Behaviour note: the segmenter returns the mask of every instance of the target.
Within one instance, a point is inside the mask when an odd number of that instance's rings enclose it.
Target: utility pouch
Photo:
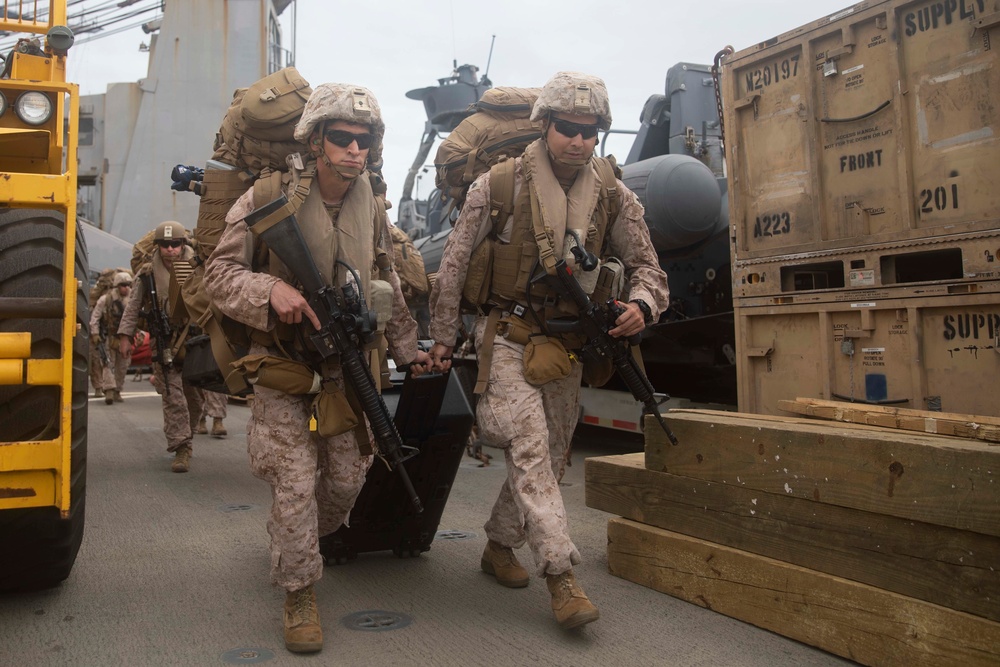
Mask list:
[[[593,291],[592,299],[595,304],[604,304],[609,299],[618,299],[622,294],[624,283],[624,266],[618,258],[612,257],[601,263],[597,279],[596,286]]]
[[[321,377],[306,364],[289,359],[270,355],[254,354],[239,359],[231,364],[235,372],[242,374],[250,385],[257,385],[293,395],[315,394],[321,390]]]
[[[584,358],[583,363],[582,381],[587,385],[591,387],[601,387],[607,383],[615,373],[614,366],[609,358],[601,356],[596,356],[592,357],[588,355]]]
[[[462,294],[462,298],[467,308],[476,310],[488,300],[493,269],[493,247],[495,242],[489,238],[485,238],[473,251],[469,263]]]
[[[569,354],[558,340],[539,334],[531,336],[525,347],[523,358],[525,380],[531,385],[540,386],[555,380],[566,378],[572,370],[572,364]]]
[[[322,384],[322,389],[316,396],[312,404],[312,410],[316,423],[316,432],[323,437],[330,437],[340,435],[356,428],[360,422],[351,406],[345,393],[338,387],[334,381],[327,381]]]
[[[371,280],[369,286],[369,292],[371,307],[375,312],[377,320],[376,331],[381,332],[385,330],[385,326],[391,317],[392,311],[393,288],[389,282],[382,280]]]

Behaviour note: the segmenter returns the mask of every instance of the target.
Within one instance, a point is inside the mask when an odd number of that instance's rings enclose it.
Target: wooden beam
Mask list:
[[[798,398],[794,401],[782,400],[778,402],[779,408],[788,412],[842,422],[871,425],[919,432],[969,438],[1000,444],[1000,419],[994,417],[935,412],[804,398]]]
[[[646,425],[645,461],[647,469],[767,492],[990,535],[1000,537],[1000,449],[978,441],[792,418],[765,418],[739,413],[673,410],[664,415],[682,444],[672,447],[661,432]]]
[[[588,458],[585,464],[587,506],[635,521],[863,583],[1000,622],[1000,538],[815,502],[783,494],[771,494],[752,489],[646,470],[642,453]]]
[[[616,517],[608,522],[608,562],[612,574],[866,665],[910,667],[995,667],[1000,659],[1000,625],[995,622],[869,586]]]

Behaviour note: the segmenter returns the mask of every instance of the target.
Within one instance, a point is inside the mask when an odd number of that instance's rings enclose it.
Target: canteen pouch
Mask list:
[[[569,355],[564,346],[557,340],[540,334],[531,336],[525,347],[523,358],[525,380],[531,385],[540,386],[555,380],[566,378],[572,370],[572,363]]]
[[[294,395],[317,394],[321,388],[321,377],[306,364],[289,359],[270,355],[252,354],[241,358],[231,364],[235,372],[242,374],[250,385],[256,385]]]
[[[355,429],[360,422],[357,416],[352,408],[346,395],[333,381],[327,381],[322,384],[322,389],[316,396],[312,404],[312,412],[316,422],[316,432],[323,437],[330,437],[339,435]]]
[[[586,356],[583,361],[582,381],[589,386],[597,388],[605,385],[615,373],[614,366],[609,358],[601,356]]]

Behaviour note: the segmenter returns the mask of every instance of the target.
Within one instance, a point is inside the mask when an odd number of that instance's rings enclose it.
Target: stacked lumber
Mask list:
[[[608,565],[613,574],[868,665],[997,665],[1000,661],[1000,448],[974,437],[958,438],[862,425],[698,410],[674,410],[665,415],[681,444],[672,447],[654,421],[646,424],[646,452],[586,460],[586,505],[620,516],[609,521]]]

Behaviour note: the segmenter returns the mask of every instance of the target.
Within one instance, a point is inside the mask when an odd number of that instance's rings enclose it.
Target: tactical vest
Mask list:
[[[507,309],[514,304],[530,306],[537,311],[546,306],[555,307],[559,315],[573,315],[577,311],[572,303],[558,303],[555,292],[541,282],[529,286],[530,278],[540,267],[540,248],[536,238],[531,190],[527,178],[514,201],[515,160],[508,160],[492,167],[490,173],[490,215],[492,226],[489,240],[492,244],[492,268],[490,272],[488,289],[479,289],[480,297],[476,305],[492,304]],[[612,159],[595,157],[591,163],[597,172],[600,188],[597,207],[593,211],[584,241],[584,248],[602,259],[606,258],[607,229],[618,214],[620,206],[616,175],[617,166]],[[511,219],[511,231],[509,243],[502,243],[497,238],[506,225]],[[549,247],[561,247],[550,229],[546,229]]]
[[[359,177],[351,187],[336,220],[331,221],[318,190],[311,187],[314,163],[310,162],[304,170],[295,169],[280,175],[283,191],[300,198],[296,217],[299,227],[323,277],[338,288],[347,284],[350,271],[336,260],[343,260],[356,271],[369,308],[373,308],[372,280],[388,281],[392,263],[383,248],[386,217],[383,191],[379,192],[380,179]],[[297,326],[305,333],[311,330],[311,325],[306,321],[298,326],[278,322],[273,332],[264,332],[247,327],[247,332],[251,340],[263,345],[284,347],[289,341],[297,345],[304,339],[294,333]],[[261,241],[255,240],[251,270],[273,275],[294,286],[298,284],[291,272]],[[254,185],[255,206],[262,205],[259,200],[276,198],[263,192],[274,187],[274,176],[269,184]],[[383,352],[387,344],[381,335],[376,343]],[[386,321],[391,313],[379,313],[380,322]],[[370,245],[361,239],[370,239]]]
[[[104,321],[106,326],[106,330],[110,332],[117,332],[120,326],[121,320],[125,310],[124,300],[117,292],[119,288],[115,287],[108,294],[108,299],[104,311]]]

